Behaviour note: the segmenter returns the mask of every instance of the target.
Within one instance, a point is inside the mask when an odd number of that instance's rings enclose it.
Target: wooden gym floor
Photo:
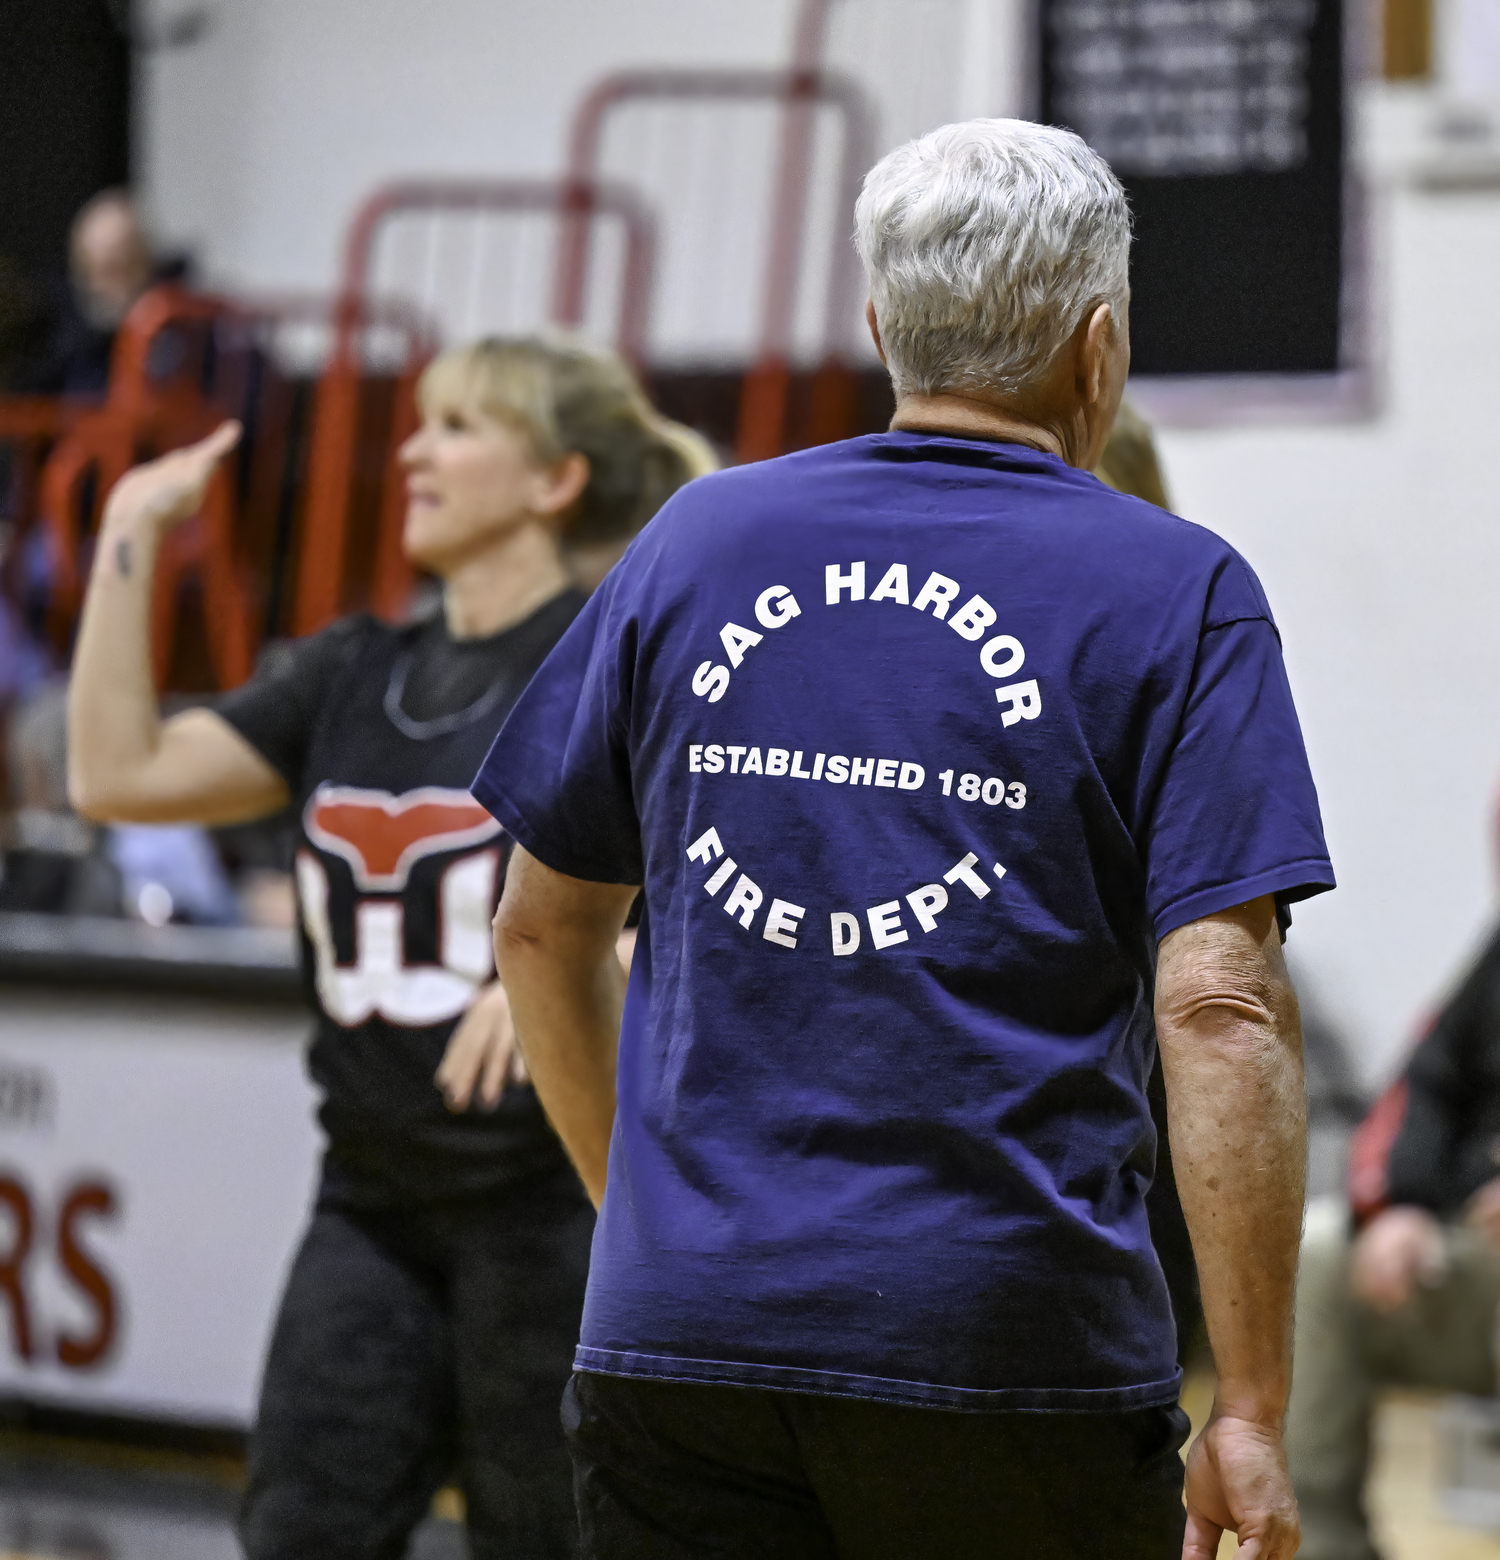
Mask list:
[[[231,1520],[242,1469],[235,1459],[142,1451],[68,1437],[38,1435],[0,1429],[0,1560],[239,1560]],[[1386,1560],[1500,1560],[1500,1539],[1444,1523],[1436,1508],[1433,1413],[1437,1400],[1421,1393],[1393,1393],[1385,1399],[1379,1416],[1372,1506]],[[453,1519],[460,1515],[456,1499],[447,1496],[414,1545],[409,1560],[461,1560],[466,1548]],[[1197,1375],[1189,1380],[1183,1402],[1197,1427],[1207,1415],[1212,1381]],[[1238,1546],[1229,1537],[1220,1550],[1221,1557],[1233,1554]]]
[[[1386,1560],[1500,1560],[1500,1538],[1447,1524],[1436,1505],[1437,1471],[1433,1414],[1439,1400],[1434,1395],[1412,1392],[1391,1392],[1383,1399],[1376,1426],[1376,1455],[1370,1501],[1377,1539]],[[1190,1376],[1182,1400],[1196,1431],[1208,1414],[1212,1392],[1211,1378]],[[1239,1545],[1227,1535],[1219,1551],[1221,1560],[1236,1553]]]

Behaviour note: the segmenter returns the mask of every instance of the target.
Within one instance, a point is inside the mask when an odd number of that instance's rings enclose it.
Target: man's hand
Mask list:
[[[528,1080],[525,1062],[517,1046],[509,1002],[502,984],[497,979],[482,989],[451,1036],[434,1080],[451,1112],[465,1112],[475,1100],[476,1083],[478,1088],[477,1104],[484,1110],[496,1109],[508,1080],[521,1084]]]
[[[1353,1245],[1351,1278],[1355,1297],[1381,1315],[1394,1313],[1409,1302],[1419,1285],[1429,1288],[1442,1281],[1446,1268],[1443,1232],[1439,1220],[1422,1208],[1402,1206],[1384,1210],[1361,1231]]]
[[[158,536],[195,514],[202,506],[209,482],[222,459],[238,444],[242,432],[240,423],[227,420],[206,438],[132,469],[111,490],[105,508],[104,527],[111,532],[126,528],[144,527]]]
[[[1500,1177],[1485,1183],[1471,1198],[1465,1213],[1465,1222],[1480,1235],[1492,1253],[1500,1257]]]
[[[1220,1414],[1216,1405],[1215,1415],[1190,1449],[1186,1472],[1187,1520],[1182,1560],[1215,1560],[1223,1531],[1238,1533],[1240,1560],[1294,1560],[1301,1539],[1296,1501],[1279,1432],[1257,1422]]]

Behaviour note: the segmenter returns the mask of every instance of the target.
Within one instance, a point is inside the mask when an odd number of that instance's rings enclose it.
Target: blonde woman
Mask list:
[[[249,1560],[384,1560],[404,1554],[408,1535],[455,1466],[464,1491],[474,1560],[573,1555],[578,1540],[557,1408],[576,1342],[593,1217],[586,1197],[519,1066],[503,991],[493,977],[489,927],[509,847],[467,788],[512,703],[585,602],[578,576],[598,578],[673,489],[712,462],[700,440],[658,418],[620,361],[570,342],[489,340],[439,357],[420,383],[421,427],[402,449],[409,495],[403,542],[411,560],[443,581],[441,612],[401,628],[359,615],[268,654],[253,681],[207,708],[161,720],[148,662],[152,568],[163,535],[197,509],[210,474],[239,438],[235,425],[128,474],[109,497],[75,657],[70,699],[70,783],[77,808],[96,820],[235,822],[296,806],[304,966],[317,1024],[310,1058],[328,1144],[315,1208],[287,1284],[268,1357],[241,1524]]]

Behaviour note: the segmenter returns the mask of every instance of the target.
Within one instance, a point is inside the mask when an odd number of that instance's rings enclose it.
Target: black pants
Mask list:
[[[578,1553],[569,1461],[557,1418],[578,1335],[593,1215],[572,1174],[498,1194],[395,1212],[369,1213],[320,1202],[292,1267],[269,1351],[241,1518],[241,1537],[250,1560],[398,1560],[438,1487],[456,1470],[466,1498],[473,1560],[560,1560]]]
[[[1114,1414],[964,1413],[728,1386],[668,1383],[577,1373],[565,1393],[563,1418],[573,1456],[584,1552],[588,1560],[767,1560],[1099,1560],[1179,1560],[1184,1526],[1180,1448],[1188,1433],[1188,1418],[1174,1406]]]

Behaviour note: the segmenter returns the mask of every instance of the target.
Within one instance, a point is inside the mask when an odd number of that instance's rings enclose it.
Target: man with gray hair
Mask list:
[[[1291,1560],[1298,1526],[1281,1446],[1304,1156],[1298,1017],[1279,946],[1286,905],[1334,885],[1271,611],[1250,567],[1220,539],[1092,478],[1128,369],[1128,207],[1111,170],[1073,134],[1017,121],[949,125],[892,153],[869,174],[857,213],[874,332],[898,394],[891,431],[707,477],[673,498],[604,583],[518,704],[473,790],[518,842],[496,924],[497,955],[532,1078],[601,1211],[577,1366],[564,1403],[587,1555],[603,1557],[1209,1557],[1225,1528],[1238,1531],[1246,1560]],[[1172,1318],[1143,1203],[1156,1153],[1145,1087],[1158,1041],[1164,1058],[1175,1158],[1220,1377],[1214,1417],[1188,1460],[1186,1537]],[[611,950],[639,884],[647,904],[627,995]]]

